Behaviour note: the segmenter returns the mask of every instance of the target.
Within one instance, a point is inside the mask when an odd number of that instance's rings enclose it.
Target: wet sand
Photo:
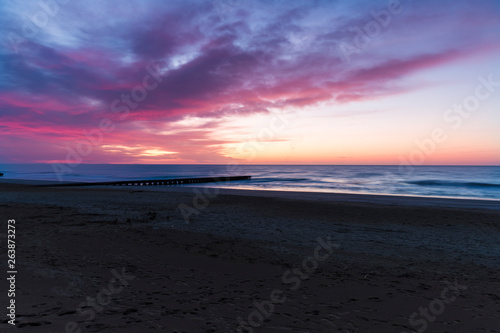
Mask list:
[[[7,262],[6,245],[7,219],[16,219],[17,268],[16,329],[8,324],[4,313],[0,328],[26,332],[182,332],[415,332],[496,332],[500,326],[500,241],[500,209],[498,201],[308,193],[229,190],[198,189],[183,187],[127,187],[43,188],[20,184],[9,184],[2,180],[0,186],[1,245],[3,262]],[[7,306],[7,295],[1,295],[0,306]]]

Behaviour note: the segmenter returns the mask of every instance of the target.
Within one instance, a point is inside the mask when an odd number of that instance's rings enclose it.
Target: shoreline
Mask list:
[[[213,192],[218,192],[219,194],[261,197],[271,197],[285,199],[319,201],[346,202],[353,202],[390,205],[417,206],[429,206],[457,208],[500,210],[500,199],[452,197],[426,196],[399,194],[346,193],[333,192],[278,190],[244,189],[189,185],[166,186],[93,186],[83,187],[87,189],[132,190],[138,190],[156,192],[174,191],[183,192],[193,192],[195,189],[200,190],[208,189]],[[31,186],[44,185],[48,188],[58,188],[47,186],[51,184],[62,184],[51,181],[11,179],[0,179],[0,190],[3,184]],[[65,187],[69,189],[84,189],[75,187]]]

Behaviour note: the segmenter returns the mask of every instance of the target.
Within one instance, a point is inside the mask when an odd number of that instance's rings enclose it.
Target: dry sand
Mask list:
[[[194,188],[174,187],[39,188],[2,181],[0,185],[1,249],[5,268],[7,219],[16,219],[17,270],[16,293],[16,327],[7,324],[6,309],[0,325],[3,332],[149,332],[260,332],[412,332],[419,329],[423,332],[500,332],[500,209],[498,201],[436,199],[404,197],[223,190],[216,196],[213,190],[207,190],[211,197],[204,200],[195,194]],[[180,203],[192,207],[194,198],[199,208],[187,224],[179,209]],[[1,286],[0,307],[7,309],[6,280]]]

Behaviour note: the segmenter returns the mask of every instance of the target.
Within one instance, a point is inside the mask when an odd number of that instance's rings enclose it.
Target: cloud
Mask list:
[[[399,93],[403,88],[401,80],[413,74],[486,52],[491,45],[499,43],[492,31],[499,31],[491,17],[498,17],[498,10],[481,9],[465,1],[449,12],[430,2],[414,4],[398,17],[393,17],[391,27],[375,42],[386,47],[366,48],[352,64],[346,64],[338,52],[338,44],[353,39],[352,27],[362,25],[371,19],[370,9],[383,9],[387,3],[359,1],[352,3],[322,1],[266,2],[236,1],[222,7],[207,1],[134,1],[130,3],[91,1],[84,3],[67,3],[34,38],[25,38],[17,54],[9,47],[0,52],[0,62],[3,75],[0,79],[0,120],[3,126],[2,137],[10,134],[9,143],[16,145],[16,137],[43,141],[48,156],[56,149],[55,142],[76,140],[84,129],[94,128],[104,116],[119,122],[117,131],[107,136],[108,144],[118,144],[133,137],[137,144],[148,145],[158,150],[180,152],[180,148],[165,141],[179,144],[188,154],[200,156],[200,161],[208,159],[202,147],[217,155],[217,146],[225,143],[209,140],[210,136],[225,117],[239,117],[268,112],[272,108],[302,108],[328,102],[346,103]],[[111,112],[110,104],[142,83],[147,66],[158,66],[162,71],[162,83],[123,120]],[[186,117],[218,119],[210,124],[194,125],[183,134],[150,136],[144,128],[136,127],[139,120],[165,127]],[[0,30],[5,37],[13,32],[22,37],[23,16],[40,10],[36,1],[20,4],[16,2],[0,8],[7,16],[9,24]],[[449,32],[446,43],[434,42],[433,33],[441,28]],[[416,45],[409,36],[417,33],[430,42],[425,45]],[[41,154],[27,155],[26,161],[43,159]],[[94,159],[106,161],[108,156],[96,154]],[[470,9],[477,15],[473,19],[467,19]],[[15,152],[8,150],[6,156],[16,156]],[[469,24],[457,27],[456,21]],[[440,35],[435,40],[446,38]]]

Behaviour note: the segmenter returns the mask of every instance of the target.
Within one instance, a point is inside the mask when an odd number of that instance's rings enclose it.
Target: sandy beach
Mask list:
[[[500,317],[500,208],[499,201],[293,192],[198,189],[191,187],[99,187],[75,188],[33,187],[29,183],[15,184],[1,180],[0,187],[1,244],[3,263],[7,262],[7,220],[16,220],[16,328],[9,324],[4,312],[1,331],[38,332],[326,332],[498,332]],[[2,294],[0,306],[6,311],[7,297]],[[2,291],[9,287],[4,279]]]

